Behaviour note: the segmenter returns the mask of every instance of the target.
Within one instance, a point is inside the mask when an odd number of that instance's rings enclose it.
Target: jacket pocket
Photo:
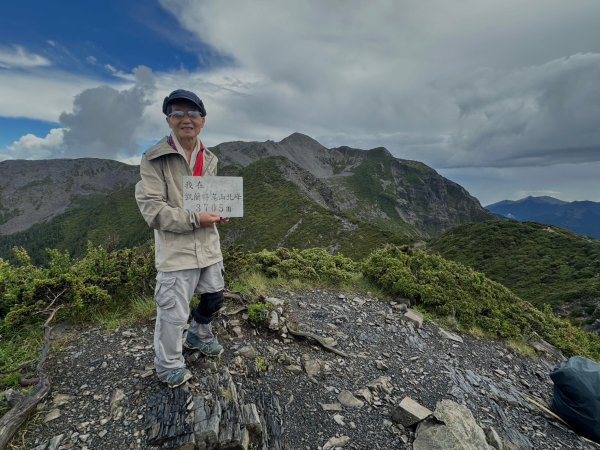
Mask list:
[[[157,306],[163,309],[168,309],[175,306],[176,298],[174,288],[176,280],[176,277],[163,272],[159,272],[156,278],[155,299]]]

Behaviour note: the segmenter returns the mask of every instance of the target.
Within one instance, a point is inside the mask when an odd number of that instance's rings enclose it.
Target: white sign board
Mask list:
[[[243,177],[205,176],[183,176],[183,183],[184,208],[196,212],[209,212],[218,214],[224,217],[243,217]]]

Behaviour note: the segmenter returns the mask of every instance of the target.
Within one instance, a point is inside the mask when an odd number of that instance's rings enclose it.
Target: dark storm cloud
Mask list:
[[[495,167],[525,165],[548,165],[572,162],[599,161],[600,154],[600,54],[579,54],[549,62],[543,65],[514,70],[507,73],[488,71],[476,74],[451,89],[459,111],[458,128],[452,135],[450,146],[458,151],[446,167],[481,165]]]
[[[137,147],[134,139],[136,131],[154,88],[154,78],[150,70],[145,67],[139,67],[134,72],[136,84],[129,89],[119,90],[109,86],[101,86],[85,90],[76,96],[73,105],[73,112],[61,114],[59,119],[64,128],[63,141],[61,148],[56,150],[64,157],[90,157],[113,158],[120,156],[135,154]]]

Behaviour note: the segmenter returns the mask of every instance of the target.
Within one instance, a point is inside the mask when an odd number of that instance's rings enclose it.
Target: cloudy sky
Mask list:
[[[327,147],[346,145],[366,149],[385,145],[396,157],[421,161],[462,185],[485,205],[504,199],[517,199],[530,195],[549,195],[565,200],[600,200],[600,2],[596,0],[389,0],[272,1],[108,0],[100,2],[25,0],[3,4],[0,22],[0,159],[28,159],[101,157],[136,163],[144,149],[168,131],[159,107],[165,94],[180,87],[196,91],[204,101],[209,115],[202,137],[208,146],[231,140],[279,140],[296,131],[312,136]]]

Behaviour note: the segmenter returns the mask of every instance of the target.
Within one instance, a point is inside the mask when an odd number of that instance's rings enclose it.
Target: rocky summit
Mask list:
[[[528,359],[502,343],[479,338],[443,328],[411,309],[407,301],[386,302],[373,296],[328,290],[314,290],[298,292],[281,291],[263,301],[271,309],[260,327],[248,317],[247,305],[241,298],[229,300],[216,321],[216,331],[226,350],[220,359],[210,359],[188,352],[185,359],[194,376],[188,384],[173,390],[158,381],[153,370],[153,320],[107,333],[99,329],[63,330],[54,337],[62,343],[46,363],[53,389],[15,441],[14,448],[39,450],[74,449],[221,449],[431,449],[597,449],[537,407],[549,404],[553,387],[548,373],[563,359],[560,354],[542,346],[536,359]]]
[[[350,212],[363,219],[379,218],[410,225],[422,238],[434,235],[461,223],[491,219],[493,215],[481,207],[478,201],[459,185],[439,175],[435,170],[420,162],[395,158],[387,149],[380,147],[369,150],[361,150],[345,146],[328,149],[310,137],[299,133],[294,133],[279,142],[233,142],[217,145],[213,149],[219,156],[224,166],[248,166],[257,161],[271,157],[283,157],[294,167],[285,169],[289,180],[310,197],[324,199],[324,206],[333,211],[343,211]]]

